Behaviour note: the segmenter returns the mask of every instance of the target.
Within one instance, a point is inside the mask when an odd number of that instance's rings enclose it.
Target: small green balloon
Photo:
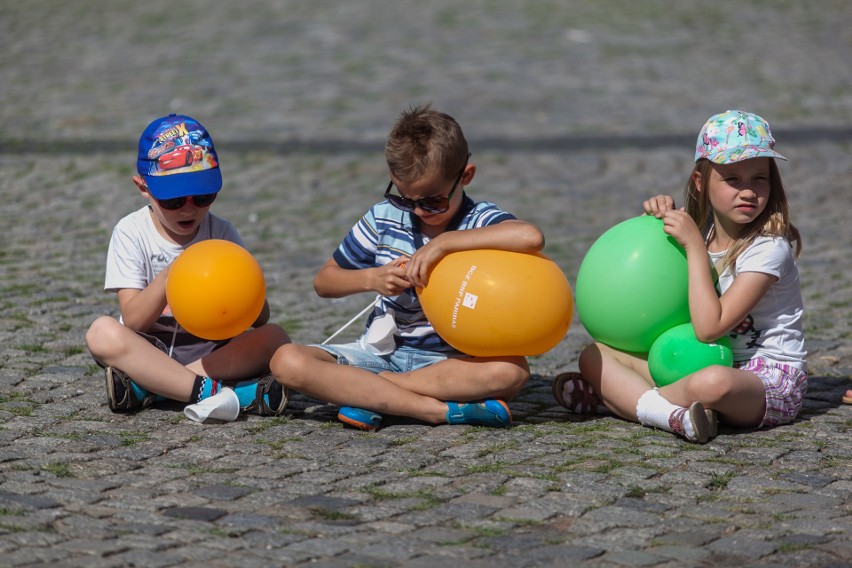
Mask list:
[[[620,350],[631,352],[647,353],[655,339],[672,327],[689,321],[687,260],[684,249],[663,230],[663,221],[653,216],[644,215],[621,222],[601,235],[590,248],[580,265],[575,286],[575,304],[581,321],[588,332],[595,340]]]
[[[731,367],[733,363],[733,356],[728,338],[722,337],[714,342],[706,343],[697,340],[692,323],[687,323],[676,326],[661,334],[653,344],[648,355],[648,363],[651,376],[658,387],[669,385],[694,372],[712,365],[720,365]]]

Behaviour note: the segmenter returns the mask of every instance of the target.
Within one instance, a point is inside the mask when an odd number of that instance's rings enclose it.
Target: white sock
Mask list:
[[[643,394],[637,402],[636,413],[641,424],[662,429],[670,432],[681,433],[688,439],[693,440],[696,434],[687,409],[671,403],[662,396],[657,389],[651,389]],[[677,425],[682,425],[683,432],[677,432]]]

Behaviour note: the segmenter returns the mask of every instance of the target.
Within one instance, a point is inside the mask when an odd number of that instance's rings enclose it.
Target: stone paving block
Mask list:
[[[162,514],[165,516],[180,519],[203,521],[209,522],[214,521],[228,513],[224,510],[208,507],[173,507],[163,511]]]
[[[777,548],[775,544],[734,535],[721,538],[709,544],[706,548],[711,551],[738,557],[755,560],[766,556],[774,552]]]

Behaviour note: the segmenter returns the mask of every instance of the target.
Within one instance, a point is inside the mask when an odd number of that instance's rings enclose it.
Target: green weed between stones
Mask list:
[[[73,477],[69,464],[55,462],[53,463],[46,464],[41,467],[42,471],[48,472],[60,478],[68,478]]]

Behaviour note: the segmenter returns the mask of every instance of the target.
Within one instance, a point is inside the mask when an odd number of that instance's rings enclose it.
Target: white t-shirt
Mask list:
[[[742,323],[735,327],[730,333],[734,362],[746,361],[756,357],[764,357],[770,360],[804,370],[806,353],[804,342],[802,318],[803,308],[798,269],[790,242],[786,238],[763,236],[757,238],[736,260],[735,275],[728,266],[719,277],[718,288],[722,295],[732,285],[736,274],[747,272],[760,272],[777,278]],[[721,260],[725,252],[709,253],[711,261],[715,264]]]
[[[178,245],[167,240],[156,230],[148,205],[121,219],[114,228],[108,248],[105,279],[105,290],[116,292],[121,289],[143,289],[185,249],[195,243],[210,239],[223,239],[244,246],[238,233],[232,224],[210,213],[205,216],[194,239],[186,245]],[[174,329],[174,320],[167,305],[162,316],[148,331],[155,332],[170,331]]]

